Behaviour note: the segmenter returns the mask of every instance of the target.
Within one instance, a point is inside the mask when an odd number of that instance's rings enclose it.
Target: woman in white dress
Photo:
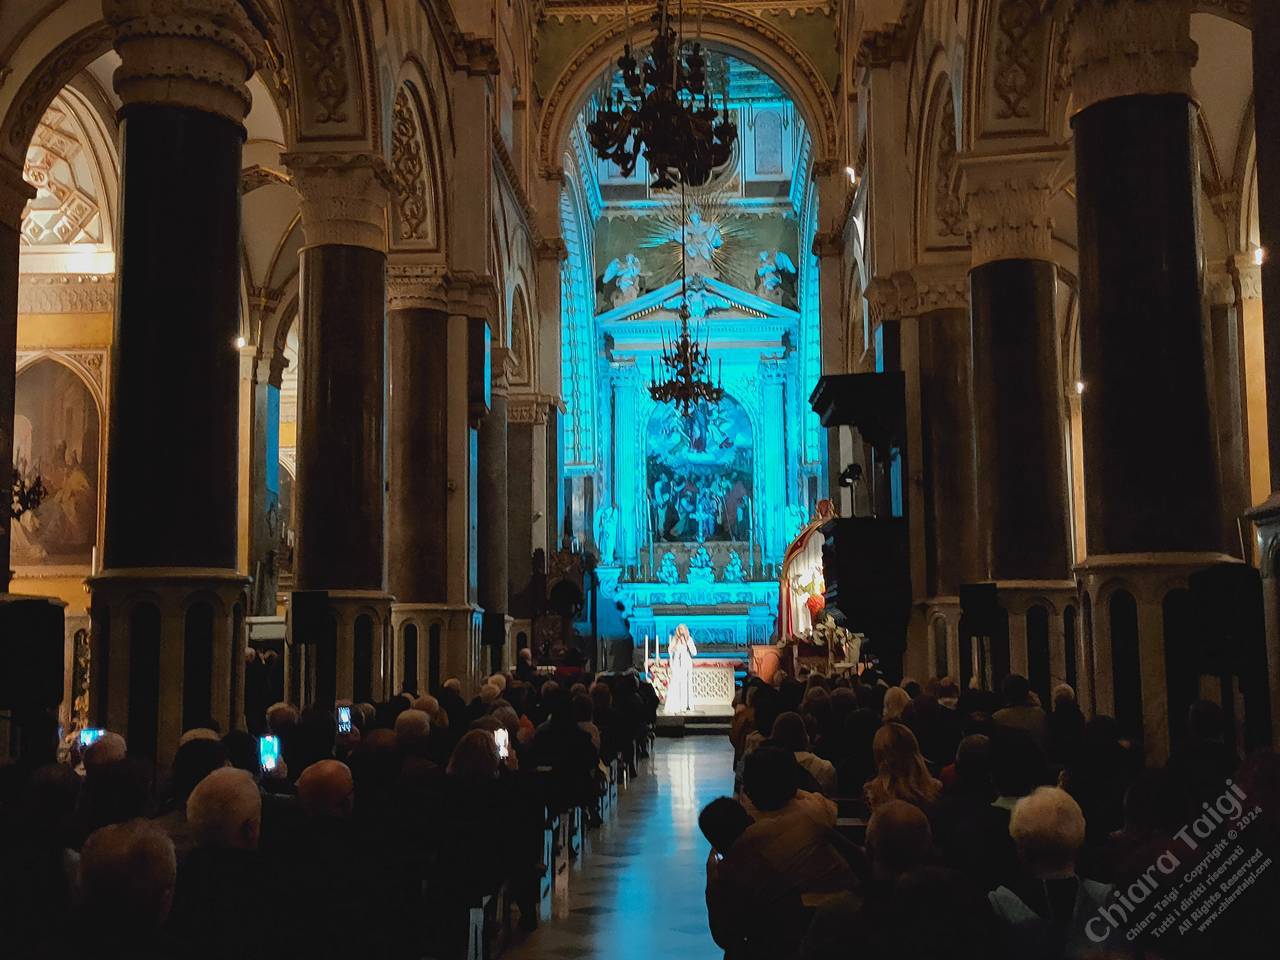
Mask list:
[[[693,659],[698,652],[686,625],[680,624],[669,641],[668,684],[664,713],[668,715],[688,713],[691,709],[693,678]]]

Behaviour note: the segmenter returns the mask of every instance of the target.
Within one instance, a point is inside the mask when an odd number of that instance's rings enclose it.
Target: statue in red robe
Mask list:
[[[791,642],[807,639],[812,631],[815,614],[824,608],[825,579],[823,567],[822,548],[826,539],[820,528],[835,517],[835,509],[832,500],[824,499],[817,504],[816,517],[803,528],[786,551],[781,569],[778,635],[780,641]]]

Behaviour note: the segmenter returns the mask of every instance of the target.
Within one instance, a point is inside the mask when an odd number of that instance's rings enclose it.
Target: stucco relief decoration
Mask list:
[[[346,71],[346,53],[343,42],[343,19],[335,0],[296,0],[296,21],[301,29],[301,52],[304,65],[308,71],[316,104],[315,123],[345,123],[348,118],[345,107],[349,94],[349,84]]]
[[[1000,32],[996,47],[996,69],[994,77],[994,88],[1001,102],[996,113],[997,119],[1024,119],[1031,116],[1027,101],[1034,86],[1034,64],[1029,39],[1036,22],[1036,9],[1031,0],[1005,0],[999,10],[997,20]]]
[[[37,191],[37,197],[28,205],[22,226],[21,243],[31,246],[57,246],[82,243],[96,244],[104,241],[102,219],[95,195],[91,155],[81,144],[71,116],[55,102],[41,119],[26,157],[23,176]]]
[[[415,109],[407,89],[402,86],[396,96],[393,107],[391,172],[396,186],[396,200],[393,211],[394,225],[394,238],[401,241],[432,240],[429,219],[428,187],[422,142]]]
[[[957,135],[955,116],[948,94],[940,112],[939,141],[937,151],[935,194],[935,227],[939,237],[964,239],[966,231],[963,205],[953,188],[956,161]]]

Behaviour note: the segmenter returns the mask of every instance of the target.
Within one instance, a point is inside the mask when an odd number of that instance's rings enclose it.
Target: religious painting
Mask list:
[[[14,465],[23,476],[41,478],[47,494],[40,507],[11,522],[13,566],[90,566],[97,533],[100,444],[100,416],[96,402],[82,379],[58,361],[42,359],[25,368],[17,376],[15,406]]]
[[[647,482],[651,530],[656,541],[688,543],[721,542],[748,542],[750,535],[753,471],[753,437],[750,419],[740,404],[727,396],[718,404],[698,404],[686,416],[673,406],[660,406],[652,416],[647,429]]]

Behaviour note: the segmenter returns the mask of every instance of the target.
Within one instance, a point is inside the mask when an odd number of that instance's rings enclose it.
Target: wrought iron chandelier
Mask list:
[[[695,40],[686,54],[682,0],[678,16],[669,14],[669,0],[658,0],[651,20],[658,28],[647,57],[638,63],[631,44],[629,2],[624,11],[627,35],[623,53],[617,61],[622,90],[611,83],[600,93],[600,108],[587,129],[591,144],[600,159],[612,161],[628,178],[634,171],[642,149],[653,176],[652,189],[671,189],[678,185],[701,187],[730,160],[738,132],[728,113],[727,90],[722,91],[722,109],[717,112],[707,80],[706,61],[700,41]]]
[[[664,335],[660,359],[665,379],[659,380],[655,363],[651,357],[651,380],[648,388],[650,396],[657,402],[675,404],[686,418],[693,407],[701,403],[718,404],[724,397],[722,359],[718,377],[713,381],[711,377],[711,361],[706,341],[700,342],[692,336],[688,303],[689,282],[687,277],[686,238],[685,233],[688,220],[687,200],[681,187],[681,304],[679,314],[680,321],[677,336],[669,343]],[[702,289],[703,277],[695,277],[698,289]]]
[[[655,363],[651,360],[651,381],[648,388],[650,396],[657,402],[675,404],[684,416],[688,416],[692,408],[700,403],[718,404],[724,397],[721,361],[721,374],[714,383],[710,376],[711,362],[706,343],[695,340],[690,329],[688,307],[681,304],[679,334],[669,344],[664,335],[662,352],[660,358],[666,379],[658,381]]]

